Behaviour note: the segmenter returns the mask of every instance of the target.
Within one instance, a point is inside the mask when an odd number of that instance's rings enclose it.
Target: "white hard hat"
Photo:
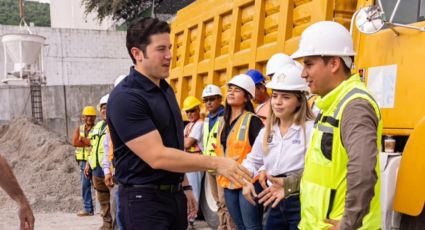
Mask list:
[[[268,76],[273,74],[281,67],[287,64],[291,64],[294,62],[292,58],[289,56],[285,54],[281,53],[277,53],[273,55],[272,56],[268,61],[266,65],[266,75],[268,75]]]
[[[222,96],[222,94],[220,88],[218,86],[211,84],[207,85],[203,90],[202,94],[202,98],[210,96],[218,95]]]
[[[321,21],[311,25],[304,30],[301,36],[298,49],[295,53],[291,55],[292,59],[309,56],[336,56],[343,57],[354,56],[355,52],[353,48],[353,43],[352,38],[349,31],[345,27],[340,24],[336,22],[330,21]]]
[[[253,99],[255,96],[255,84],[251,77],[245,74],[241,74],[234,76],[228,83],[228,85],[234,85],[239,87],[247,91],[251,96]]]
[[[100,100],[98,106],[97,104],[97,108],[100,112],[101,105],[106,104],[108,100],[109,96],[109,94],[105,94],[107,95],[102,96]]]
[[[114,87],[115,87],[128,75],[121,75],[117,77],[114,82]]]
[[[270,82],[269,81],[266,85],[267,88],[275,90],[294,91],[304,91],[308,92],[308,87],[305,81],[301,76],[302,72],[302,68],[299,67],[294,64],[289,64],[282,67],[273,75],[273,76]]]

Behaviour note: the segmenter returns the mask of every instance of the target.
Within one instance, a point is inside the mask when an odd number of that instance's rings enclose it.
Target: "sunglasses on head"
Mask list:
[[[197,109],[190,109],[192,110],[187,110],[185,111],[186,113],[187,114],[196,112]]]
[[[215,101],[217,98],[218,97],[207,97],[203,98],[203,101],[204,103],[211,102]]]

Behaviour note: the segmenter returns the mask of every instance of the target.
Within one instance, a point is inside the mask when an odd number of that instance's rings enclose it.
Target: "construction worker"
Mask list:
[[[220,157],[212,157],[184,152],[184,145],[183,122],[180,110],[173,90],[165,80],[169,75],[169,68],[171,61],[170,27],[167,23],[155,18],[146,17],[135,21],[128,27],[126,41],[127,49],[134,64],[125,80],[112,90],[108,103],[108,124],[114,148],[115,177],[119,184],[120,219],[123,223],[125,229],[138,229],[141,225],[145,229],[170,229],[187,230],[187,211],[191,212],[195,209],[196,201],[184,173],[196,171],[216,170],[218,174],[228,177],[235,183],[243,183],[243,179],[250,180],[249,172],[232,159]]]
[[[209,156],[216,156],[215,150],[217,143],[217,137],[219,122],[219,118],[223,116],[224,112],[224,108],[221,104],[222,100],[222,94],[220,89],[217,85],[209,84],[203,89],[202,96],[205,107],[208,112],[208,116],[204,119],[203,132],[203,143],[204,149],[203,154]],[[216,177],[217,176],[216,172],[210,170],[206,173],[210,186],[212,195],[218,207],[217,212],[219,220],[217,230],[232,230],[237,228],[231,218],[225,203],[224,196],[224,192],[223,188],[218,185]]]
[[[91,149],[91,145],[90,140],[93,127],[95,123],[96,115],[96,111],[95,107],[91,106],[85,106],[82,112],[81,118],[84,123],[75,129],[73,137],[73,146],[76,147],[75,153],[75,157],[78,164],[80,168],[80,179],[82,187],[83,209],[76,214],[79,216],[90,216],[94,214],[91,189],[91,177],[85,175],[84,171],[86,167],[86,163]]]
[[[318,95],[316,104],[321,111],[318,116],[312,136],[311,143],[306,154],[304,171],[301,183],[301,221],[299,225],[299,229],[381,229],[380,188],[380,171],[378,158],[381,146],[382,123],[379,107],[360,78],[358,74],[351,75],[351,68],[355,54],[351,35],[345,27],[335,22],[323,21],[313,24],[305,29],[302,34],[298,49],[291,57],[296,58],[304,58],[304,67],[302,76],[307,82],[311,92]]]
[[[184,147],[186,152],[194,154],[202,154],[203,148],[202,142],[203,140],[203,121],[201,118],[200,110],[200,106],[201,102],[197,98],[192,96],[188,96],[184,101],[182,110],[186,113],[189,123],[185,125],[184,132]],[[192,187],[193,193],[197,202],[196,209],[192,212],[188,214],[189,222],[190,226],[194,227],[195,218],[197,217],[197,211],[199,207],[199,200],[201,192],[201,185],[204,172],[197,171],[199,172],[190,172],[186,173],[189,183]]]
[[[105,135],[104,142],[103,140],[104,155],[102,163],[102,168],[105,176],[104,181],[110,190],[110,211],[112,219],[112,226],[114,230],[122,229],[122,225],[118,217],[119,209],[118,194],[117,196],[118,190],[118,186],[115,185],[113,178],[114,168],[112,164],[113,154],[113,147],[112,143],[110,139],[109,129],[107,127],[107,131]],[[120,75],[115,79],[114,84],[115,88],[127,75]]]
[[[246,75],[250,76],[254,82],[256,87],[254,101],[258,106],[256,108],[255,112],[257,116],[261,119],[264,125],[266,124],[266,120],[270,110],[270,97],[265,86],[265,79],[263,75],[258,71],[254,69],[253,69],[246,71]]]
[[[252,175],[264,173],[267,178],[273,177],[282,182],[268,187],[264,185],[264,191],[257,195],[253,184],[245,184],[243,190],[243,194],[250,203],[255,205],[254,197],[260,198],[259,202],[264,204],[264,206],[272,206],[266,222],[266,230],[281,229],[297,229],[300,219],[299,185],[304,165],[304,159],[313,125],[313,121],[314,117],[308,106],[306,95],[308,88],[305,82],[301,77],[302,68],[298,67],[293,64],[288,64],[275,73],[271,81],[267,83],[266,87],[272,90],[271,105],[271,110],[267,121],[267,125],[261,130],[253,146],[251,151],[243,162],[242,165],[251,171]]]
[[[232,78],[228,83],[228,88],[223,118],[219,124],[220,126],[218,131],[216,152],[218,156],[224,156],[236,160],[239,164],[245,159],[247,154],[251,151],[251,147],[254,143],[255,139],[263,125],[262,120],[255,115],[251,100],[255,95],[255,84],[251,77],[245,74],[241,74]],[[217,176],[218,183],[224,190],[224,196],[226,205],[237,229],[262,229],[262,220],[263,206],[258,204],[252,205],[244,197],[242,193],[242,183],[235,183],[222,176]],[[256,183],[258,189],[261,189],[260,185]],[[246,182],[251,183],[251,180]]]
[[[90,170],[92,175],[93,185],[96,191],[96,197],[100,204],[101,211],[101,215],[103,219],[103,225],[99,228],[102,230],[107,230],[112,229],[112,219],[110,211],[110,194],[109,190],[104,181],[104,175],[101,163],[103,162],[104,154],[104,149],[103,145],[106,132],[107,125],[106,120],[106,104],[108,100],[109,94],[102,96],[98,105],[98,109],[100,113],[101,119],[99,122],[97,122],[93,129],[91,140],[92,148],[88,158],[88,163],[85,169],[85,173],[88,177]]]
[[[18,204],[19,208],[18,215],[20,222],[20,230],[34,230],[34,225],[35,219],[30,205],[21,188],[17,180],[5,158],[0,155],[0,187]]]

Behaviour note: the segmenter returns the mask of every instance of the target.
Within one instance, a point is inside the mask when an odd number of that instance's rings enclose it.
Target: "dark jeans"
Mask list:
[[[286,230],[297,230],[301,218],[300,215],[300,204],[299,195],[295,195],[281,201],[276,208],[271,208],[267,221],[266,226],[266,230],[275,230],[279,229]]]
[[[125,230],[140,230],[144,229],[151,230],[186,230],[188,225],[187,218],[187,198],[182,190],[176,192],[162,191],[150,188],[141,188],[125,187],[121,185],[119,187],[119,217]]]
[[[85,211],[88,212],[92,213],[93,211],[93,206],[91,188],[91,182],[90,178],[89,178],[84,175],[84,171],[86,163],[86,161],[81,161],[79,162],[80,168],[80,180],[82,185],[82,189],[83,205]]]
[[[258,204],[254,206],[248,202],[245,198],[242,193],[242,189],[237,189],[233,190],[229,189],[224,189],[224,196],[226,205],[231,216],[238,230],[262,230],[262,224],[263,206]],[[261,191],[261,187],[259,183],[254,184],[257,194]]]

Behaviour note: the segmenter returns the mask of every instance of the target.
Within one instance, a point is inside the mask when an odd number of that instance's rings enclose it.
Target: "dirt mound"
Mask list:
[[[74,212],[80,209],[82,205],[79,177],[79,169],[74,157],[74,149],[71,145],[67,144],[65,138],[55,133],[48,131],[41,126],[35,124],[27,118],[16,118],[8,124],[0,126],[0,153],[7,159],[13,170],[24,192],[35,211],[44,212],[62,211],[67,212]],[[15,206],[14,202],[8,197],[4,191],[0,190],[0,209],[9,208]]]

